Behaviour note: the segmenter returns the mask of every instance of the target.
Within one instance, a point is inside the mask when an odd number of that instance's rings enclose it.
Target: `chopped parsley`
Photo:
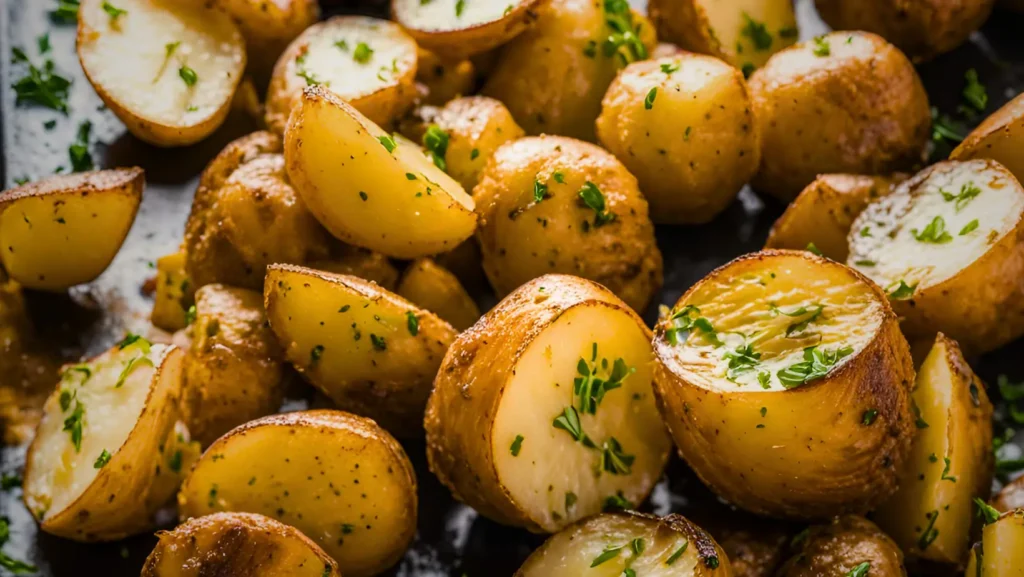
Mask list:
[[[955,483],[957,482],[957,478],[954,476],[950,476],[949,473],[951,466],[951,460],[947,457],[943,457],[944,464],[944,468],[941,474],[940,480],[945,481],[949,481]]]
[[[988,104],[988,96],[986,88],[980,81],[976,69],[972,68],[966,71],[965,76],[965,85],[962,92],[962,96],[969,106],[979,112],[985,111]]]
[[[756,51],[766,51],[771,48],[773,41],[772,36],[763,22],[759,22],[752,19],[748,13],[744,11],[742,15],[745,22],[740,34],[750,39]]]
[[[619,546],[617,547],[606,547],[604,551],[592,561],[591,568],[596,567],[606,562],[619,556],[620,551],[625,547],[623,546]]]
[[[391,136],[385,135],[381,135],[377,139],[380,143],[388,152],[388,153],[392,153],[397,147],[395,140]]]
[[[376,335],[377,334],[371,334],[370,337],[371,342],[374,349],[380,351],[385,351],[387,348],[385,337]]]
[[[846,577],[867,577],[871,566],[870,562],[863,562],[852,570],[848,572]]]
[[[564,507],[567,512],[575,505],[578,499],[577,495],[572,492],[566,492],[565,495]]]
[[[728,361],[726,376],[728,380],[733,381],[739,376],[752,370],[760,363],[761,353],[755,351],[752,344],[746,343],[739,345],[735,350],[726,350],[723,355],[723,359]]]
[[[422,138],[422,143],[427,150],[435,166],[443,171],[447,171],[446,156],[450,139],[449,134],[442,129],[437,125],[430,125],[427,129]]]
[[[21,78],[12,84],[16,97],[16,106],[25,103],[32,103],[64,113],[68,112],[68,98],[71,81],[59,75],[54,72],[54,61],[47,59],[40,68],[30,62],[22,50],[14,48],[12,63],[25,62],[28,66],[27,75]]]
[[[191,88],[197,83],[198,79],[197,73],[191,68],[186,65],[182,65],[178,71],[179,75],[183,81],[187,86]]]
[[[680,65],[677,63],[661,63],[660,68],[661,72],[665,74],[670,76],[674,72],[678,71],[680,69]]]
[[[342,39],[335,42],[334,41],[334,46],[343,51],[347,51],[349,50],[349,46],[346,40]]]
[[[909,285],[903,280],[899,280],[898,285],[894,282],[895,288],[891,288],[891,287],[886,289],[887,295],[894,300],[906,300],[911,298],[916,288],[917,284]]]
[[[688,547],[688,541],[684,541],[683,545],[677,549],[666,559],[665,564],[667,566],[671,566],[684,554]]]
[[[521,435],[516,435],[516,436],[510,447],[510,452],[513,457],[518,456],[521,450],[522,444],[525,438]]]
[[[918,548],[923,551],[927,549],[931,544],[939,536],[939,530],[935,526],[939,513],[938,509],[924,515],[930,521],[922,533],[917,543]]]
[[[604,195],[594,183],[588,180],[578,192],[579,198],[585,206],[595,211],[595,216],[593,226],[599,227],[614,221],[617,216],[613,213],[606,210],[606,200]]]
[[[78,12],[79,8],[79,0],[59,0],[56,9],[49,12],[50,19],[59,24],[70,24],[77,23]]]
[[[456,17],[461,17],[464,11],[465,7],[466,0],[457,0],[455,7],[455,11]]]
[[[783,38],[790,39],[799,38],[799,29],[795,26],[788,26],[782,28],[778,31],[778,35]]]
[[[72,172],[82,172],[92,170],[95,166],[89,148],[89,141],[92,125],[90,121],[86,120],[79,125],[76,141],[68,147],[68,151]]]
[[[374,51],[366,42],[359,42],[353,52],[353,58],[356,62],[363,63],[367,63],[371,58],[374,52]]]
[[[181,450],[176,450],[168,460],[168,465],[172,472],[177,473],[181,471],[182,467],[183,458],[183,454]]]
[[[910,229],[910,232],[918,242],[925,242],[933,244],[945,244],[954,239],[946,230],[946,220],[940,216],[936,216],[923,230],[919,231],[916,228]]]
[[[634,24],[632,11],[627,0],[604,0],[605,23],[613,31],[604,41],[602,46],[604,55],[608,57],[618,55],[622,65],[627,65],[632,62],[648,59],[648,52],[639,36],[639,24]],[[585,54],[589,55],[585,49]]]
[[[998,510],[991,506],[981,499],[976,497],[974,498],[974,502],[978,509],[977,515],[982,518],[985,525],[987,525],[997,522],[1001,514]]]
[[[653,87],[647,94],[644,101],[644,106],[646,110],[652,110],[655,100],[657,96],[657,87]]]
[[[71,441],[77,452],[81,452],[81,446],[82,440],[85,408],[77,398],[74,398],[75,406],[72,412],[64,421],[62,430],[70,434]],[[61,401],[62,407],[66,410],[64,401],[63,392]],[[69,400],[68,406],[71,404]]]
[[[972,182],[965,183],[958,194],[953,194],[940,188],[940,192],[946,202],[954,202],[954,207],[956,212],[960,212],[972,200],[981,194],[982,190]]]
[[[878,415],[878,409],[869,409],[863,413],[861,421],[863,425],[868,426],[872,425],[875,421]]]
[[[959,231],[958,236],[964,236],[972,232],[978,228],[980,224],[978,219],[974,219],[967,224]]]
[[[0,551],[0,567],[4,568],[14,574],[36,573],[39,568],[26,562],[15,559]],[[4,545],[9,540],[10,534],[9,523],[8,518],[4,517],[0,519],[0,546]]]
[[[407,328],[409,332],[412,336],[417,336],[419,331],[419,323],[417,315],[411,311],[406,311],[407,323]]]
[[[756,70],[756,66],[750,62],[746,62],[742,65],[741,70],[745,79],[749,79]]]
[[[109,15],[112,23],[116,23],[117,19],[124,15],[128,12],[115,6],[108,1],[104,1],[102,5],[102,9]]]
[[[115,388],[121,388],[125,383],[127,378],[134,369],[144,364],[154,365],[152,361],[148,356],[143,355],[141,356],[132,358],[126,363],[115,384]]]
[[[578,413],[574,407],[568,406],[553,420],[553,428],[560,429],[567,431],[572,436],[574,440],[578,442],[583,440],[584,436]]]
[[[0,478],[0,489],[5,491],[22,486],[22,480],[20,476],[14,473],[4,473]]]
[[[197,310],[195,305],[191,305],[186,312],[185,317],[186,326],[194,324],[197,314]]]
[[[620,443],[614,437],[610,437],[604,444],[601,459],[601,469],[612,474],[619,475],[627,475],[631,474],[631,467],[635,459],[635,455],[630,455],[625,453]]]
[[[814,254],[818,256],[823,256],[823,254],[817,246],[813,242],[809,242],[806,247],[805,250]]]
[[[815,346],[804,349],[803,361],[799,362],[777,372],[777,376],[785,388],[790,389],[798,387],[823,377],[841,360],[853,353],[853,349],[849,346],[831,350]]]
[[[686,305],[680,310],[672,314],[670,318],[670,328],[665,331],[666,338],[670,344],[677,345],[687,340],[693,329],[700,329],[714,344],[720,342],[712,324],[706,317],[700,316],[700,309],[692,305]]]
[[[548,186],[544,183],[540,182],[539,180],[535,180],[534,184],[533,195],[534,202],[538,203],[542,201],[547,197],[548,193]]]
[[[596,414],[597,409],[607,392],[622,387],[623,381],[634,372],[635,368],[629,368],[622,358],[616,359],[612,364],[611,372],[605,379],[598,376],[599,368],[607,370],[609,363],[607,358],[602,358],[599,364],[597,360],[598,354],[597,343],[592,344],[591,366],[584,357],[579,359],[577,365],[577,376],[574,380],[574,404],[582,414]]]
[[[932,121],[932,141],[937,142],[948,141],[955,144],[961,142],[965,139],[966,129],[959,123],[951,119],[945,115],[941,115],[936,107],[932,107],[931,111]]]
[[[830,45],[827,39],[823,36],[818,36],[813,39],[814,44],[813,55],[820,57],[826,57],[831,54]]]
[[[111,458],[111,454],[104,448],[101,453],[95,461],[94,464],[94,469],[101,469],[109,462]]]
[[[622,510],[634,508],[634,504],[624,497],[621,490],[614,495],[607,497],[604,502],[603,507],[603,511],[614,510]]]

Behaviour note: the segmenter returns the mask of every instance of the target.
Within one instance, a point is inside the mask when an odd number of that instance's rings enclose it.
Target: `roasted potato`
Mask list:
[[[565,275],[547,275],[528,282],[507,297],[453,343],[439,369],[425,417],[429,467],[457,498],[493,520],[537,532],[555,532],[582,518],[598,513],[607,501],[641,503],[661,476],[671,446],[651,396],[652,362],[649,331],[638,316],[608,290],[590,281]]]
[[[107,268],[119,250],[133,223],[142,198],[145,178],[141,168],[128,168],[52,176],[37,182],[26,184],[0,193],[0,261],[10,277],[26,288],[53,291],[59,291],[94,280]]]
[[[423,413],[435,376],[447,349],[458,332],[433,314],[374,284],[359,278],[285,265],[273,265],[268,270],[264,294],[266,310],[272,328],[284,348],[285,357],[302,374],[343,409],[372,418],[399,437],[421,436]]]
[[[196,292],[191,345],[186,355],[184,366],[186,423],[193,437],[205,447],[231,429],[248,421],[276,412],[281,406],[284,396],[284,386],[282,382],[283,354],[275,337],[268,324],[261,293],[249,290],[214,284],[204,286]]]
[[[894,185],[905,179],[902,175],[884,177],[843,174],[821,174],[797,196],[771,228],[765,247],[802,250],[813,243],[824,257],[841,262],[846,262],[849,252],[848,237],[853,221],[869,203],[890,193]]]
[[[1021,94],[988,117],[973,131],[966,138],[950,155],[951,160],[966,160],[983,158],[995,160],[1012,172],[1019,181],[1024,180],[1024,153],[1020,152],[1024,144],[1024,94]]]
[[[426,87],[427,94],[423,101],[426,105],[441,106],[452,100],[472,93],[476,84],[476,72],[472,62],[468,60],[453,60],[443,59],[433,52],[420,48],[418,52],[418,61],[417,72],[415,80]]]
[[[771,55],[795,43],[799,36],[792,0],[649,0],[648,9],[660,40],[676,44],[684,49],[717,57],[743,70],[745,75],[764,65]]]
[[[341,577],[336,562],[315,543],[296,529],[262,515],[243,513],[216,513],[190,520],[171,531],[158,532],[159,541],[146,560],[140,577],[199,577],[209,575],[258,575],[262,577]]]
[[[521,138],[525,133],[514,120],[506,107],[498,100],[480,96],[453,99],[441,108],[424,106],[417,109],[399,124],[401,133],[412,141],[424,143],[434,159],[440,159],[443,169],[463,186],[466,191],[470,191],[475,187],[486,164],[496,150],[505,143]]]
[[[900,51],[874,34],[857,32],[834,32],[777,52],[750,80],[756,117],[762,137],[762,157],[760,171],[752,184],[756,190],[767,192],[787,202],[821,173],[886,174],[907,169],[923,162],[925,150],[930,137],[931,118],[927,95],[913,66]]]
[[[480,311],[473,299],[453,274],[430,259],[423,258],[413,262],[405,272],[397,289],[397,294],[418,306],[434,313],[460,331],[467,329],[481,317]]]
[[[694,54],[681,55],[633,63],[619,74],[606,93],[596,125],[598,140],[637,177],[640,187],[651,206],[651,218],[658,223],[683,224],[708,222],[733,202],[740,189],[757,173],[761,152],[760,136],[746,82],[738,70],[715,58]]]
[[[531,26],[538,18],[538,12],[548,0],[510,0],[506,2],[467,2],[463,0],[391,0],[391,11],[394,18],[421,46],[451,59],[461,59],[490,50],[504,44]]]
[[[399,560],[415,534],[417,513],[416,477],[402,446],[371,420],[339,411],[318,410],[282,414],[259,419],[238,427],[212,444],[193,468],[177,497],[182,518],[200,517],[219,511],[256,513],[270,517],[301,530],[336,561],[343,576],[366,577],[380,573]]]
[[[340,274],[355,276],[375,283],[388,290],[394,291],[399,279],[399,272],[387,257],[379,253],[338,243],[339,246],[334,247],[328,260],[316,261],[309,263],[309,268]]]
[[[859,516],[847,515],[834,519],[830,524],[811,527],[807,533],[795,539],[799,551],[779,570],[778,577],[848,577],[853,576],[906,577],[906,572],[903,565],[903,554],[895,543],[870,521]]]
[[[336,237],[350,244],[377,251],[388,256],[410,259],[450,250],[472,235],[476,227],[473,199],[414,143],[389,135],[351,106],[323,87],[314,87],[306,90],[290,121],[285,140],[285,153],[289,178],[313,214]]]
[[[785,559],[784,555],[792,536],[786,525],[749,516],[743,519],[743,525],[729,525],[718,520],[712,520],[708,530],[729,559],[732,570],[735,577],[772,577]]]
[[[768,250],[741,257],[712,272],[686,293],[656,327],[654,345],[657,361],[654,388],[662,414],[684,459],[712,490],[733,504],[754,513],[789,518],[825,518],[846,512],[866,512],[896,491],[897,473],[909,453],[914,421],[910,404],[910,388],[915,377],[909,349],[883,291],[854,270],[806,251]]]
[[[814,0],[818,13],[832,28],[839,30],[862,30],[879,34],[917,61],[922,61],[952,50],[966,41],[973,31],[977,31],[989,17],[995,0],[903,0],[896,2],[889,0]]]
[[[126,339],[98,357],[65,368],[56,389],[47,400],[35,438],[29,448],[24,475],[24,502],[45,532],[80,541],[110,541],[141,532],[153,525],[152,515],[172,497],[178,483],[157,482],[162,473],[177,478],[183,465],[179,457],[176,464],[164,454],[167,439],[171,437],[180,414],[182,351],[176,347],[151,343],[131,334]]]
[[[983,530],[980,546],[976,545],[971,551],[965,577],[1019,577],[1024,566],[1024,549],[1019,545],[1024,538],[1024,509],[1017,509],[1002,514],[997,520],[986,525]]]
[[[262,288],[267,265],[274,263],[304,264],[312,260],[328,258],[330,237],[308,210],[287,178],[281,138],[261,130],[233,141],[210,163],[201,176],[186,225],[184,247],[187,257],[186,270],[196,288],[213,283],[220,283],[257,290]]]
[[[909,557],[955,566],[964,566],[969,546],[975,499],[985,500],[989,495],[993,471],[992,430],[991,422],[993,409],[986,394],[984,385],[967,364],[957,344],[939,332],[932,350],[918,372],[916,385],[912,397],[918,412],[917,431],[910,454],[901,473],[899,490],[876,510],[874,519]]]
[[[731,577],[733,573],[728,559],[722,549],[708,533],[679,514],[660,517],[632,512],[615,512],[597,515],[578,522],[562,530],[550,538],[530,556],[517,572],[515,577],[572,577],[596,575],[608,576],[627,575],[687,577]]]
[[[150,317],[152,325],[169,332],[174,332],[185,328],[189,323],[189,311],[194,302],[194,290],[185,270],[187,255],[182,249],[174,253],[159,258],[155,263],[156,269],[154,302]]]
[[[970,355],[992,350],[1024,334],[1024,189],[1004,167],[989,159],[963,162],[943,162],[932,166],[899,186],[889,195],[870,204],[854,222],[850,236],[848,263],[875,281],[888,292],[894,309],[903,319],[902,328],[909,338],[929,337],[939,330],[957,341]]]
[[[478,242],[475,237],[471,237],[452,250],[431,257],[437,264],[452,272],[464,287],[472,294],[478,294],[491,290],[482,267],[482,254]]]
[[[229,14],[236,23],[245,40],[249,71],[255,76],[260,87],[266,87],[272,70],[279,57],[289,44],[293,40],[320,18],[319,3],[315,0],[214,0],[215,5]]]
[[[1002,513],[1016,509],[1024,508],[1024,477],[1019,477],[1012,482],[1005,485],[997,496],[993,501],[992,506]]]
[[[105,104],[137,138],[158,146],[184,146],[200,141],[219,127],[226,118],[247,62],[245,44],[237,27],[230,17],[206,2],[184,2],[177,0],[118,0],[116,7],[103,0],[81,0],[77,41],[78,57],[87,78]]]
[[[567,273],[596,281],[609,288],[636,311],[643,312],[661,286],[663,264],[648,214],[648,207],[635,178],[614,156],[597,146],[563,137],[542,136],[524,138],[507,144],[498,149],[488,163],[474,192],[481,221],[477,236],[481,246],[484,270],[499,296],[505,295],[529,280],[548,273]]]
[[[279,134],[284,133],[291,111],[298,105],[305,87],[320,86],[345,100],[378,125],[388,125],[411,107],[416,96],[414,81],[417,71],[417,47],[415,41],[398,25],[384,20],[360,16],[337,16],[309,27],[289,45],[275,66],[268,91],[266,105],[266,122],[270,130]]]

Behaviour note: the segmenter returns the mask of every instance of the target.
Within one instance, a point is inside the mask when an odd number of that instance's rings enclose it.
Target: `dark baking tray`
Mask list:
[[[62,295],[27,294],[27,301],[38,332],[67,358],[99,352],[117,340],[126,328],[144,329],[151,302],[140,287],[154,273],[149,263],[177,248],[200,170],[228,141],[255,128],[249,120],[237,114],[207,141],[185,149],[160,150],[135,140],[99,100],[83,76],[74,53],[74,27],[53,25],[47,15],[57,0],[1,0],[0,5],[0,127],[2,131],[2,178],[7,187],[20,177],[39,178],[69,165],[67,149],[83,119],[93,123],[93,155],[102,167],[139,165],[146,170],[147,186],[141,210],[122,251],[107,272],[94,283]],[[422,444],[405,445],[415,464],[420,485],[419,531],[414,545],[390,575],[406,577],[510,577],[543,538],[496,524],[457,503],[426,469]],[[657,239],[665,258],[665,285],[659,302],[671,305],[695,281],[730,258],[761,248],[769,228],[785,207],[745,189],[733,206],[711,224],[694,227],[658,227]],[[934,106],[955,117],[966,70],[974,67],[989,90],[991,111],[1024,88],[1024,17],[998,11],[968,44],[919,68]],[[0,493],[0,515],[10,519],[11,539],[3,551],[39,566],[39,575],[57,577],[89,575],[136,576],[156,539],[147,534],[116,543],[84,545],[42,534],[21,503],[19,489]],[[36,59],[36,38],[49,32],[57,70],[74,81],[69,116],[40,108],[16,107],[10,86],[17,72],[10,64],[11,48],[23,47]],[[698,519],[719,520],[735,515],[697,482],[677,459],[644,508],[657,513],[680,512]],[[1018,359],[1024,356],[1024,342],[1020,341],[974,362],[975,369],[990,383],[1000,374],[1024,378]],[[324,0],[324,12],[386,15],[386,3],[379,0]],[[805,38],[825,30],[815,16],[811,0],[796,0]],[[25,447],[4,447],[0,453],[2,472],[20,472]],[[52,130],[43,128],[48,120],[58,121]],[[657,309],[653,306],[646,319],[652,321]],[[302,407],[301,398],[291,406]],[[756,522],[737,517],[737,522]]]

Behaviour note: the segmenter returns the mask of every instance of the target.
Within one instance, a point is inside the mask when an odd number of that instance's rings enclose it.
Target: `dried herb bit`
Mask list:
[[[95,461],[94,464],[94,469],[101,469],[109,462],[111,458],[111,454],[104,448],[101,453]]]
[[[759,22],[752,19],[748,13],[744,11],[742,15],[746,24],[741,30],[741,35],[750,39],[756,51],[765,51],[770,49],[774,40],[763,22]]]
[[[932,220],[923,230],[912,229],[911,232],[915,239],[921,242],[936,244],[944,244],[952,241],[952,236],[946,231],[945,224],[945,220],[940,216],[936,216]]]
[[[954,144],[961,142],[965,139],[966,130],[964,126],[943,114],[941,115],[936,107],[932,107],[931,111],[932,121],[932,141],[937,142],[949,141]]]
[[[322,357],[325,347],[322,345],[318,344],[311,349],[310,354],[310,362],[309,366],[311,367],[315,366],[319,362]]]
[[[917,284],[909,285],[903,280],[901,280],[886,289],[887,294],[891,300],[906,300],[911,298],[915,291]]]
[[[568,406],[553,420],[553,428],[560,429],[567,431],[572,436],[574,440],[578,442],[583,440],[584,435],[577,410],[573,406]]]
[[[983,519],[983,523],[986,525],[994,523],[998,520],[1001,514],[998,510],[988,504],[983,500],[977,497],[973,499],[978,510],[977,515]]]
[[[601,459],[601,469],[612,474],[619,475],[627,475],[631,474],[631,466],[635,460],[635,456],[624,453],[622,446],[614,437],[610,437],[604,444]]]
[[[929,522],[920,537],[917,544],[919,549],[923,551],[939,536],[939,530],[935,526],[939,513],[938,509],[931,512],[925,515]]]
[[[965,102],[974,109],[980,112],[984,111],[988,104],[988,96],[986,88],[980,81],[976,69],[972,68],[966,71],[965,76],[965,85],[962,94]]]
[[[516,435],[515,440],[511,443],[510,450],[511,455],[515,457],[519,455],[524,439],[523,435]]]
[[[831,350],[820,348],[816,346],[804,349],[804,360],[777,372],[777,376],[785,388],[790,389],[798,387],[824,377],[840,361],[853,353],[853,348],[849,346]]]
[[[422,142],[435,166],[443,171],[447,171],[446,156],[450,139],[449,134],[442,129],[437,125],[430,125],[427,129],[422,138]]]
[[[625,547],[623,546],[613,547],[609,546],[598,556],[592,561],[591,568],[596,567],[606,562],[619,556],[620,551]]]
[[[614,221],[617,216],[613,213],[606,210],[606,203],[605,196],[595,184],[590,181],[586,181],[584,185],[579,191],[578,196],[585,206],[595,211],[594,227],[599,227]]]
[[[596,414],[597,409],[606,394],[612,390],[621,388],[625,379],[635,372],[635,368],[628,367],[624,359],[618,358],[611,365],[610,374],[603,378],[598,375],[602,369],[607,370],[609,365],[608,358],[602,358],[599,364],[597,360],[598,354],[597,344],[593,342],[590,363],[584,358],[579,359],[577,365],[577,372],[578,376],[574,378],[574,405],[581,414]]]
[[[542,201],[547,197],[548,193],[548,187],[545,183],[535,180],[533,194],[534,202],[538,203]]]
[[[653,87],[647,94],[644,101],[644,106],[646,110],[652,110],[655,100],[657,96],[657,87]]]
[[[46,59],[41,68],[30,62],[22,50],[16,50],[14,56],[13,63],[23,62],[28,64],[28,70],[27,75],[16,81],[12,85],[16,95],[16,104],[31,103],[46,107],[66,114],[69,110],[67,102],[71,81],[53,72],[55,67],[53,60]]]
[[[411,311],[406,311],[407,323],[407,328],[409,332],[412,336],[417,336],[419,329],[419,323],[417,315]]]
[[[378,351],[385,351],[387,348],[386,340],[385,337],[376,335],[371,333],[370,338],[373,348]]]
[[[353,59],[357,62],[364,64],[370,60],[374,52],[374,51],[369,45],[364,42],[357,43],[357,45],[353,53]]]
[[[688,539],[666,559],[665,564],[667,566],[671,566],[684,554],[688,547]]]
[[[72,172],[81,172],[93,170],[95,166],[89,148],[89,141],[92,125],[90,121],[86,120],[79,125],[76,142],[70,145],[68,149]]]
[[[817,246],[813,242],[809,242],[806,247],[805,250],[814,254],[818,256],[823,256],[823,254]]]
[[[660,68],[661,72],[669,76],[680,69],[680,65],[677,63],[661,63]]]
[[[826,57],[831,54],[830,45],[827,39],[823,35],[813,38],[814,44],[813,55],[820,57]]]
[[[742,65],[741,70],[743,74],[745,79],[749,79],[756,70],[756,66],[751,62],[747,62]]]
[[[624,496],[620,490],[614,495],[606,498],[603,505],[603,511],[616,510],[625,510],[635,508],[634,504],[624,497]]]
[[[957,194],[953,194],[940,188],[940,192],[946,202],[954,202],[954,207],[956,212],[960,212],[969,202],[981,194],[982,190],[972,182],[962,185],[960,192]]]
[[[869,574],[870,566],[870,562],[863,562],[848,573],[846,577],[867,577]]]
[[[862,424],[866,426],[872,425],[875,421],[878,415],[878,410],[874,409],[869,409],[863,413],[862,418]]]
[[[380,143],[388,152],[388,153],[392,153],[397,147],[395,140],[391,136],[385,135],[381,135],[377,139]]]

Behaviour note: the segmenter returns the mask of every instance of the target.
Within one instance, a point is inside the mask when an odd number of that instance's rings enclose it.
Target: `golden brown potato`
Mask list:
[[[879,34],[916,61],[922,61],[952,50],[966,41],[972,32],[976,31],[989,17],[995,0],[905,0],[898,2],[887,0],[814,0],[819,14],[832,28],[839,30],[862,30]]]
[[[792,532],[781,527],[752,517],[746,520],[746,526],[729,526],[719,527],[713,520],[708,530],[717,541],[729,560],[735,577],[772,577],[783,561],[786,547],[790,541]]]
[[[278,58],[293,39],[318,20],[320,15],[319,3],[315,0],[213,0],[215,5],[229,14],[235,22],[245,40],[249,72],[255,76],[260,87],[266,87],[272,70]]]
[[[394,18],[421,46],[451,59],[460,59],[491,50],[504,44],[531,26],[538,18],[539,12],[548,0],[510,0],[506,2],[468,2],[464,0],[391,0],[391,11]]]
[[[396,293],[418,306],[434,313],[460,331],[467,329],[475,323],[481,316],[479,308],[454,275],[430,259],[419,259],[410,265],[404,273]]]
[[[1024,549],[1019,545],[1024,539],[1024,509],[1018,509],[1003,514],[996,520],[987,523],[982,532],[982,541],[972,549],[965,577],[1019,577],[1024,566]]]
[[[343,244],[337,243],[329,259],[309,263],[309,268],[339,274],[355,276],[375,283],[388,290],[395,290],[399,277],[399,272],[387,257],[379,253]]]
[[[903,554],[897,545],[872,523],[862,517],[847,515],[833,520],[830,524],[815,526],[798,539],[798,553],[788,561],[778,573],[778,577],[848,577],[852,576],[891,577],[906,577],[906,572],[903,565]]]
[[[262,289],[266,266],[275,262],[300,264],[327,257],[329,236],[307,209],[287,178],[281,138],[261,130],[233,141],[210,163],[201,176],[186,226],[184,246],[187,256],[186,270],[196,288],[216,282],[251,289]]]
[[[437,264],[452,272],[471,295],[476,295],[491,290],[482,267],[482,255],[478,241],[475,237],[471,237],[452,250],[431,257]]]
[[[875,34],[855,32],[835,32],[797,45],[775,54],[750,80],[756,117],[762,133],[762,161],[760,171],[752,184],[756,190],[767,192],[787,202],[821,173],[886,174],[910,168],[922,162],[930,134],[931,118],[927,95],[914,68],[900,51]]]
[[[154,303],[150,318],[154,326],[169,332],[181,330],[189,324],[189,309],[194,303],[194,290],[185,270],[187,255],[182,249],[174,253],[159,258],[156,262],[156,269]]]
[[[853,221],[869,203],[890,193],[893,186],[904,180],[906,176],[879,177],[844,174],[827,174],[819,176],[798,195],[774,224],[764,247],[802,250],[813,243],[824,257],[844,263],[849,254],[848,237]]]
[[[600,512],[607,501],[642,503],[661,475],[671,444],[657,413],[651,391],[652,363],[649,331],[633,311],[604,287],[583,279],[562,275],[546,275],[529,282],[513,292],[452,344],[437,375],[426,413],[427,455],[430,468],[457,498],[493,520],[537,532],[554,532],[580,519]]]
[[[883,291],[853,269],[805,251],[766,251],[743,256],[717,269],[684,294],[675,307],[656,327],[654,345],[657,358],[655,385],[659,406],[682,456],[709,487],[732,504],[758,514],[792,518],[825,518],[845,512],[865,512],[896,491],[898,470],[909,453],[914,421],[910,405],[910,387],[915,377],[909,349]]]
[[[1012,172],[1019,181],[1024,180],[1024,115],[1024,94],[1021,94],[988,117],[964,139],[964,140],[950,155],[950,160],[966,160],[982,158],[995,160]]]
[[[596,127],[599,142],[611,152],[637,177],[640,187],[651,206],[651,215],[654,222],[674,224],[703,223],[709,221],[731,204],[740,190],[757,172],[761,151],[760,136],[747,86],[740,71],[715,58],[693,53],[632,63],[619,74],[606,93]]]
[[[646,201],[629,171],[610,154],[597,146],[563,137],[542,136],[523,138],[498,148],[473,192],[481,222],[477,235],[481,245],[484,270],[499,296],[507,294],[527,281],[548,273],[567,273],[596,281],[609,288],[635,310],[642,312],[660,288],[662,281],[662,258],[655,241]]]
[[[1016,480],[1006,485],[995,498],[992,504],[998,511],[1005,512],[1017,509],[1024,508],[1024,477],[1018,477]]]
[[[427,87],[427,95],[424,100],[425,105],[442,106],[453,99],[471,94],[476,84],[476,73],[473,64],[468,60],[453,60],[443,59],[436,54],[419,47],[416,81]]]

